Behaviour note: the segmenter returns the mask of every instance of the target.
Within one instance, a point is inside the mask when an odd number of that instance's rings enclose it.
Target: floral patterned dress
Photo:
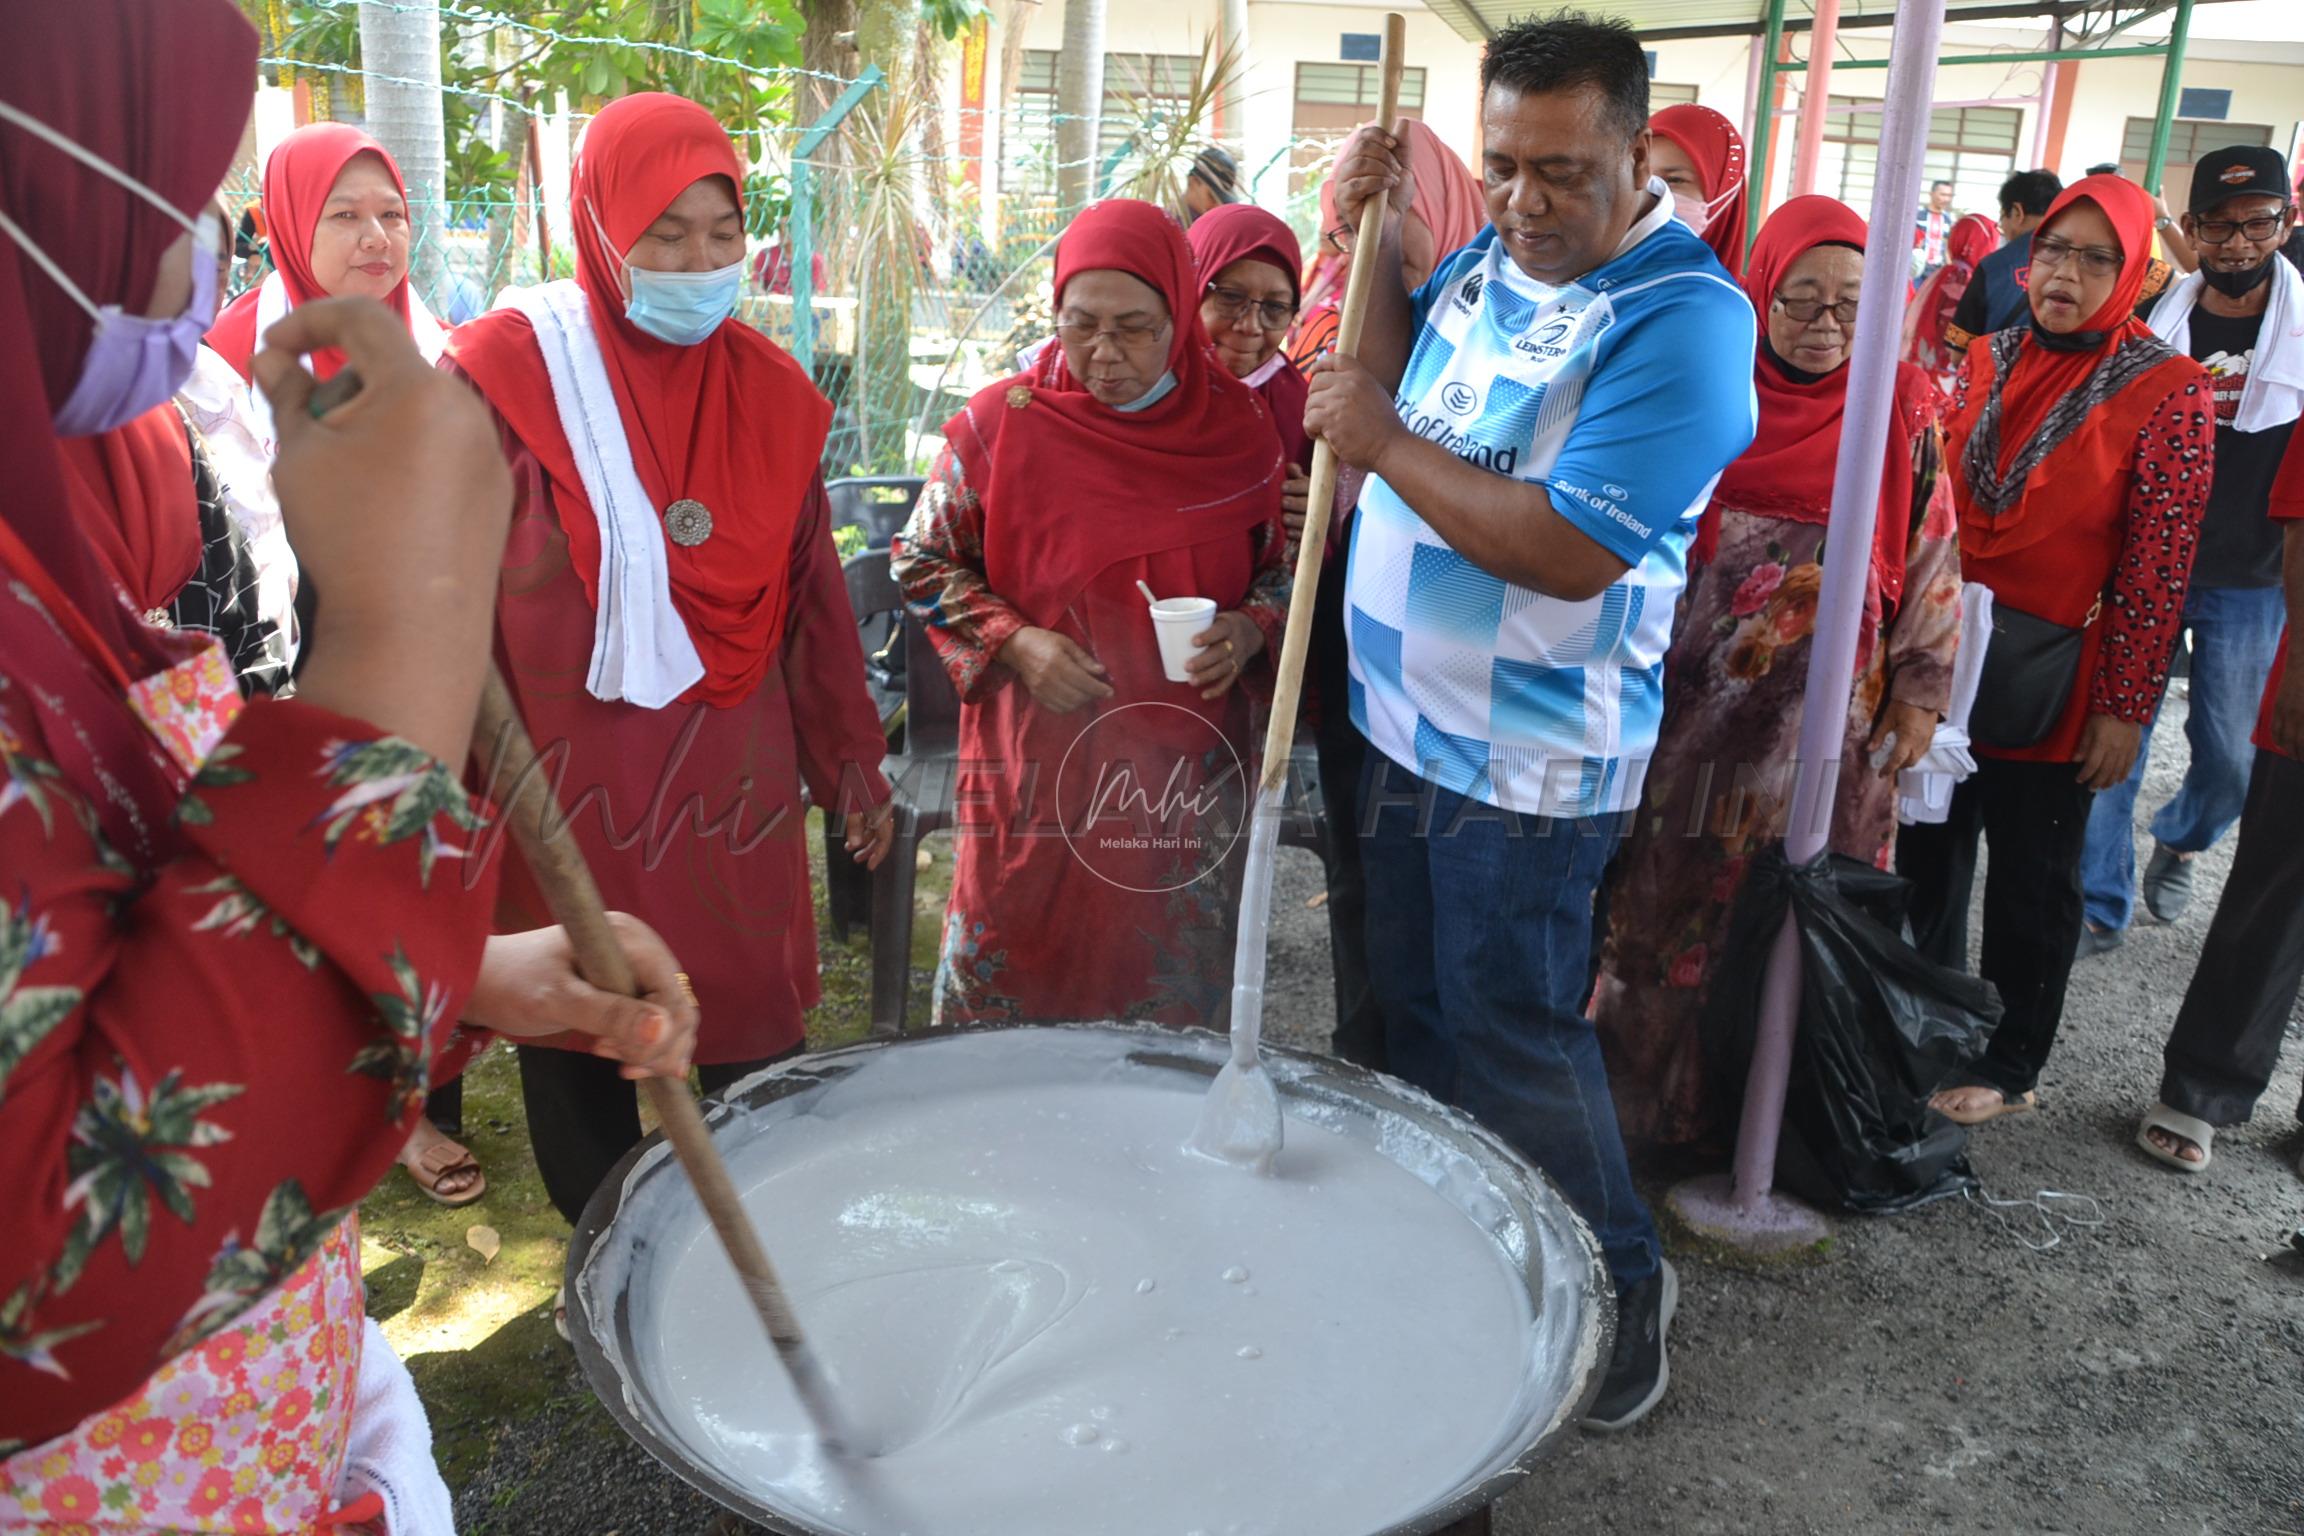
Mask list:
[[[1784,835],[1827,528],[1723,506],[1718,553],[1691,578],[1667,668],[1665,712],[1640,811],[1617,862],[1608,910],[1609,929],[1594,1008],[1621,1124],[1629,1139],[1671,1143],[1705,1140],[1717,1126],[1704,1090],[1698,1025],[1706,989],[1752,854]],[[1902,600],[1883,624],[1861,635],[1830,842],[1833,851],[1887,867],[1896,825],[1894,785],[1869,769],[1866,744],[1884,702],[1891,699],[1941,713],[1948,701],[1961,589],[1956,521],[1933,427],[1916,436],[1911,534]]]
[[[123,690],[69,635],[53,590],[8,534],[0,605],[0,1089],[0,1232],[0,1527],[308,1531],[328,1522],[342,1427],[326,1428],[357,1367],[356,1243],[343,1220],[394,1159],[450,1042],[487,935],[494,881],[459,862],[480,819],[454,771],[410,744],[308,704],[259,700],[242,709],[219,647]]]
[[[1229,996],[1246,769],[1252,760],[1248,684],[1265,677],[1280,641],[1292,571],[1278,521],[1247,535],[1115,563],[1092,580],[1066,614],[1062,631],[1108,667],[1115,696],[1065,716],[1042,709],[996,654],[1027,622],[983,576],[986,508],[955,453],[945,450],[899,543],[896,573],[963,699],[954,881],[934,990],[934,1023],[1133,1019],[1221,1028]],[[1200,593],[1253,619],[1267,644],[1240,684],[1214,703],[1165,678],[1138,579],[1162,593]]]

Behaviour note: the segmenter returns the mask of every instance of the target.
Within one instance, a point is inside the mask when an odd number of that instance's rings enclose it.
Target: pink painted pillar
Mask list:
[[[1865,264],[1863,292],[1851,356],[1817,619],[1811,644],[1785,853],[1795,867],[1813,861],[1827,848],[1864,609],[1875,518],[1901,340],[1911,213],[1919,194],[1945,0],[1898,0]],[[1789,917],[1771,952],[1733,1169],[1734,1204],[1745,1211],[1761,1208],[1771,1190],[1801,989],[1797,934]],[[1822,38],[1828,0],[1819,0],[1817,57],[1827,54]]]
[[[1816,0],[1808,64],[1801,100],[1799,137],[1791,196],[1811,194],[1816,190],[1818,164],[1827,112],[1840,4],[1838,0]]]

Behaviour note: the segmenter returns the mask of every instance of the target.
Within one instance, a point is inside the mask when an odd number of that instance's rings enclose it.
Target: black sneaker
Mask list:
[[[2125,945],[2125,932],[2120,929],[2100,928],[2092,922],[2084,922],[2076,951],[2076,959],[2083,960],[2101,955]]]
[[[1599,1394],[1581,1425],[1586,1430],[1611,1434],[1628,1428],[1643,1419],[1664,1396],[1669,1382],[1667,1335],[1677,1303],[1678,1285],[1675,1271],[1668,1260],[1661,1263],[1658,1273],[1619,1300],[1618,1326],[1609,1367]]]
[[[2189,908],[2193,890],[2194,861],[2156,841],[2141,883],[2146,906],[2152,915],[2164,923],[2173,924],[2181,920]]]

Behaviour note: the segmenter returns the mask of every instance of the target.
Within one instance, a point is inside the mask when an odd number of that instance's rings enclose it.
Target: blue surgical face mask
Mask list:
[[[622,262],[630,296],[626,301],[625,319],[647,334],[675,346],[694,346],[708,339],[733,313],[742,288],[744,265],[742,261],[708,272],[660,272],[635,266],[626,259]],[[586,208],[605,247],[616,249],[598,215],[587,200]]]
[[[626,264],[626,274],[632,291],[625,310],[627,320],[648,334],[676,346],[691,346],[705,341],[733,314],[741,289],[745,265],[740,261],[727,267],[703,273],[654,271]]]
[[[153,203],[193,234],[196,252],[192,267],[192,296],[186,309],[176,317],[156,318],[127,313],[120,305],[98,305],[3,211],[0,226],[44,273],[90,315],[95,327],[76,387],[52,418],[59,436],[97,436],[129,423],[170,399],[192,373],[200,343],[215,315],[217,237],[213,220],[194,221],[150,189],[41,122],[0,101],[0,118],[20,127]]]
[[[1177,376],[1171,371],[1164,373],[1145,393],[1133,401],[1108,407],[1118,412],[1131,414],[1143,411],[1157,404],[1178,386]]]

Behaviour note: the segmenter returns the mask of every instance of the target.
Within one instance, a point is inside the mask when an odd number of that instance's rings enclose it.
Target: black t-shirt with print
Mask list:
[[[2276,586],[2281,581],[2282,529],[2267,515],[2271,486],[2294,426],[2293,422],[2257,433],[2240,432],[2232,425],[2258,341],[2263,316],[2221,317],[2197,304],[2189,317],[2191,355],[2208,369],[2214,386],[2216,425],[2213,482],[2191,581],[2201,588],[2256,588]]]

